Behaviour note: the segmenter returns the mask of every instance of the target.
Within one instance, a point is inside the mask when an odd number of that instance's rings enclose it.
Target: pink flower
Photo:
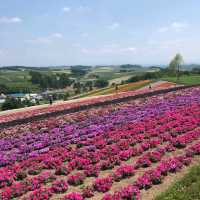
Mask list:
[[[68,194],[63,197],[62,200],[83,200],[84,199],[82,195],[80,193],[72,192]]]
[[[129,165],[125,165],[121,166],[114,172],[113,177],[115,181],[120,181],[120,180],[128,177],[133,176],[135,171],[133,166]]]
[[[111,177],[105,177],[107,178],[102,178],[96,179],[94,183],[93,184],[95,190],[99,192],[103,192],[103,193],[108,191],[108,189],[109,191],[112,185],[113,181]]]
[[[83,189],[82,196],[85,198],[90,198],[94,196],[94,193],[93,188],[89,187],[87,187]]]
[[[52,187],[51,188],[54,193],[63,193],[67,191],[68,187],[67,181],[63,180],[57,180],[52,183]]]
[[[78,173],[69,176],[68,178],[68,182],[70,185],[74,185],[75,186],[83,184],[84,178],[85,180],[85,175],[83,173],[77,172]]]

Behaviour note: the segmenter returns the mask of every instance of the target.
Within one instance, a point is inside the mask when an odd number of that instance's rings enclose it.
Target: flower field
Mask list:
[[[60,116],[54,117],[35,122],[33,121],[28,123],[7,128],[1,129],[0,134],[0,200],[20,199],[21,200],[42,200],[49,199],[72,200],[81,200],[85,199],[98,200],[143,200],[142,193],[149,191],[155,186],[162,185],[167,177],[179,172],[193,163],[193,158],[200,156],[200,87],[195,87],[159,95],[105,106]],[[9,117],[1,118],[0,120],[4,121],[41,113],[65,108],[68,106],[78,106],[84,102],[75,104],[65,104],[42,110],[31,111],[26,114],[16,114]],[[87,100],[88,104],[107,99],[112,97],[103,97],[99,99]],[[134,95],[132,91],[118,96],[127,95]],[[117,98],[116,94],[111,98]]]
[[[132,96],[149,92],[149,89],[147,88],[142,89],[133,91],[129,91],[131,87],[137,87],[137,86],[149,83],[151,82],[147,80],[145,81],[141,81],[134,83],[124,85],[119,87],[119,90],[117,94],[116,93],[102,96],[98,96],[98,98],[94,97],[87,98],[85,99],[81,99],[64,102],[50,106],[41,108],[28,109],[28,110],[11,113],[0,115],[0,123],[7,122],[19,119],[22,119],[34,116],[38,116],[43,114],[50,113],[67,109],[71,109],[79,107],[82,105],[89,105],[110,100],[112,100],[125,97]],[[161,83],[157,85],[153,89],[153,91],[175,87],[175,84],[168,82],[166,83]]]
[[[117,92],[119,93],[120,92],[126,92],[137,89],[137,88],[141,88],[147,85],[152,82],[149,80],[142,80],[144,81],[140,81],[126,84],[120,85],[119,84],[118,88]],[[111,87],[99,90],[92,92],[90,92],[92,93],[87,95],[89,96],[97,96],[102,95],[115,94],[116,92],[115,86],[113,86]]]

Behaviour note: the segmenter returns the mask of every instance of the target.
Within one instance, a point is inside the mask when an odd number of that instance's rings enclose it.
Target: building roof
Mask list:
[[[25,94],[23,93],[12,93],[14,94],[9,94],[9,96],[16,98],[26,97],[25,96]]]

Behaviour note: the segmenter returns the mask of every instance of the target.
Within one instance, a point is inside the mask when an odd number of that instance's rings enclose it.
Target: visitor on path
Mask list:
[[[51,94],[49,97],[49,104],[52,105],[53,103],[53,96]]]
[[[118,91],[118,85],[116,83],[115,88],[116,94]]]
[[[152,88],[151,83],[149,86],[150,91]]]

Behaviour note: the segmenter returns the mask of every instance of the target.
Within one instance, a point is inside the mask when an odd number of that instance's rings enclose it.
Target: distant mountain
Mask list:
[[[154,66],[147,67],[151,70],[155,70],[158,71],[162,69],[162,67],[155,66]]]
[[[143,68],[141,65],[138,65],[134,64],[136,65],[128,64],[123,64],[125,65],[120,65],[120,68],[125,69],[130,69],[134,70],[132,69],[139,70]]]
[[[0,70],[9,70],[16,71],[31,70],[37,70],[35,69],[40,70],[48,70],[52,68],[48,67],[36,67],[22,66],[2,66],[4,67],[0,67]]]

